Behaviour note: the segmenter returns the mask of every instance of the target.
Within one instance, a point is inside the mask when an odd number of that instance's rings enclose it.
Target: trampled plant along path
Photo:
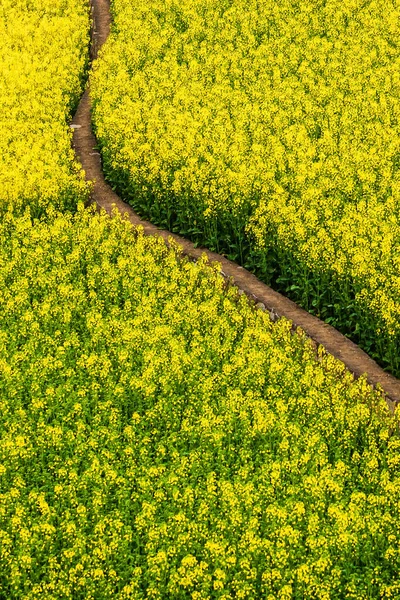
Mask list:
[[[400,401],[400,381],[386,372],[358,346],[335,329],[304,310],[287,298],[278,293],[263,283],[247,270],[222,256],[203,248],[197,248],[190,241],[141,219],[137,213],[116,194],[106,182],[103,175],[100,156],[96,149],[96,140],[92,131],[91,120],[89,87],[83,95],[72,123],[74,150],[85,171],[87,180],[94,181],[91,200],[99,210],[103,209],[111,215],[114,206],[121,214],[126,214],[132,224],[142,226],[146,235],[158,235],[168,242],[171,237],[182,247],[183,253],[193,259],[197,259],[205,253],[210,261],[218,261],[222,266],[222,272],[225,277],[233,280],[234,284],[263,309],[268,310],[274,320],[282,316],[292,321],[294,328],[302,328],[317,346],[322,345],[326,351],[344,363],[356,378],[366,373],[368,382],[373,386],[380,385],[386,394],[388,403],[391,409]],[[99,50],[109,35],[111,22],[109,0],[91,0],[93,22],[91,60],[96,58]]]

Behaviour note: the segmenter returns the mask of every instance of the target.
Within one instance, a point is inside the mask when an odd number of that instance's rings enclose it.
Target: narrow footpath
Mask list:
[[[146,235],[159,235],[168,243],[168,238],[173,238],[182,248],[185,255],[195,260],[205,253],[210,262],[217,261],[222,265],[222,275],[229,279],[263,310],[268,310],[273,321],[283,316],[292,321],[294,328],[302,328],[315,343],[316,348],[321,344],[328,353],[343,362],[356,378],[366,373],[369,385],[375,386],[379,384],[386,394],[388,404],[391,410],[400,402],[400,380],[387,373],[358,346],[335,329],[309,313],[259,280],[247,270],[224,257],[205,248],[197,248],[188,240],[141,219],[137,213],[114,192],[106,182],[103,175],[100,155],[96,148],[96,140],[91,128],[91,113],[90,90],[87,86],[71,124],[73,131],[73,144],[76,155],[86,174],[86,179],[94,182],[91,200],[99,210],[104,209],[110,216],[115,206],[121,214],[126,214],[130,222],[136,226],[142,226]],[[98,52],[110,33],[111,18],[109,0],[91,0],[92,17],[93,21],[91,55],[91,60],[97,59]]]

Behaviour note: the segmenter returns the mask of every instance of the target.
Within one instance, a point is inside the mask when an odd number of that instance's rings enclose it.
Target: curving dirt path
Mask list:
[[[269,311],[273,321],[282,316],[292,320],[294,328],[300,327],[317,345],[322,345],[326,351],[343,362],[356,378],[365,373],[369,383],[373,386],[380,384],[386,394],[388,404],[391,410],[400,402],[400,380],[387,373],[359,347],[332,327],[304,310],[287,298],[278,293],[260,281],[248,271],[222,256],[203,248],[195,248],[190,241],[168,231],[160,229],[147,221],[142,220],[129,205],[122,201],[106,182],[103,175],[100,156],[96,149],[96,140],[91,128],[91,121],[89,87],[83,95],[71,125],[73,129],[73,145],[77,156],[86,174],[86,179],[94,182],[91,202],[96,204],[98,210],[105,209],[110,216],[114,205],[123,214],[127,214],[131,224],[142,226],[146,235],[159,235],[166,241],[172,237],[183,249],[184,254],[195,260],[205,252],[210,261],[217,261],[221,263],[224,277],[233,279],[235,285],[239,288],[262,309]],[[93,20],[91,56],[92,60],[96,58],[99,50],[109,35],[111,20],[109,0],[90,0]]]

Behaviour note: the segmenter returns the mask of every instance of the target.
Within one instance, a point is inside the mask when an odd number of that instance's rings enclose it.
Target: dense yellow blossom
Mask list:
[[[147,238],[123,219],[84,209],[79,199],[87,195],[82,175],[74,162],[66,122],[81,90],[89,14],[84,0],[3,0],[0,7],[0,96],[2,103],[0,258],[0,598],[9,600],[248,599],[339,600],[343,599],[399,598],[400,542],[399,413],[391,414],[381,393],[370,389],[364,378],[354,382],[344,366],[320,349],[316,358],[313,345],[284,318],[273,324],[266,313],[254,309],[245,296],[225,282],[217,265],[183,259],[177,247],[168,248],[160,238]],[[242,146],[247,138],[239,125],[229,181],[224,163],[214,152],[212,135],[201,166],[192,147],[189,167],[199,176],[162,171],[154,203],[169,201],[170,195],[158,193],[164,185],[179,196],[191,180],[193,197],[186,195],[186,216],[193,219],[192,199],[201,194],[210,234],[220,238],[213,217],[226,214],[235,227],[248,222],[253,227],[265,217],[265,196],[251,201],[258,172],[264,176],[263,141],[254,141],[252,149],[260,161],[243,163]],[[230,103],[223,77],[246,82],[254,56],[226,68],[226,55],[210,53],[203,26],[231,13],[232,19],[214,44],[233,52],[243,37],[251,43],[263,34],[238,1],[192,3],[189,15],[176,4],[161,4],[155,14],[160,23],[172,16],[177,42],[187,30],[190,16],[204,63],[209,62],[219,135],[225,135],[227,114],[241,114],[242,88]],[[145,49],[167,59],[164,36],[154,37],[154,22],[148,18],[156,3],[120,2],[114,4]],[[138,57],[134,46],[113,40],[115,54],[103,53],[105,69],[98,72],[125,85],[129,79],[113,63],[126,55],[129,64]],[[123,146],[130,134],[127,127],[118,140],[124,160],[134,161],[138,146],[152,175],[143,185],[150,186],[160,175],[158,159],[151,145]],[[211,116],[206,95],[203,108],[193,104],[195,118],[204,124]],[[297,236],[308,243],[307,223],[292,222]],[[128,101],[117,85],[110,112]],[[190,134],[184,112],[169,117]],[[289,199],[280,191],[282,212],[291,220]],[[178,89],[173,59],[170,63],[171,89]],[[397,27],[390,10],[385,20],[389,33]],[[367,278],[360,251],[354,250],[354,259]],[[301,184],[309,171],[299,163],[297,173]],[[317,236],[328,250],[331,237],[321,232]],[[305,144],[301,131],[293,131],[291,140]],[[317,205],[309,210],[311,222],[318,223]],[[167,78],[159,88],[161,98],[169,86]],[[215,161],[211,179],[206,161]],[[185,143],[174,155],[178,165]],[[76,214],[57,211],[78,206]],[[158,138],[168,150],[168,135]],[[279,80],[280,69],[273,65],[273,76]],[[390,253],[392,238],[386,238],[386,251]],[[31,220],[46,209],[46,218]],[[277,147],[279,161],[287,155]],[[164,118],[152,107],[154,119]],[[177,60],[185,61],[183,46]]]
[[[102,148],[106,174],[139,212],[157,222],[244,262],[304,306],[342,329],[393,371],[400,373],[400,223],[400,54],[397,40],[400,35],[400,5],[398,0],[264,0],[137,0],[113,0],[114,30],[96,67],[92,82],[95,126]]]
[[[245,296],[224,281],[217,266],[190,262],[159,238],[146,236],[118,216],[114,219],[79,206],[76,215],[49,213],[46,222],[6,215],[0,224],[0,597],[10,599],[198,599],[386,599],[399,597],[400,539],[399,414],[391,415],[381,394],[370,389],[363,378],[355,383],[341,363],[319,351],[319,361],[304,334],[292,334],[290,322],[282,319],[273,325],[267,313],[254,309]]]
[[[63,209],[75,207],[77,199],[86,197],[87,188],[71,147],[71,132],[67,122],[81,94],[88,53],[89,15],[88,0],[0,0],[0,11],[0,211],[10,208],[19,213],[29,204],[32,214],[39,215],[50,204]]]

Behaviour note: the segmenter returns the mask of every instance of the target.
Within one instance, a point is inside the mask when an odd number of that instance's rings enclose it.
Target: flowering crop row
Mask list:
[[[0,107],[0,214],[9,208],[19,213],[29,204],[33,215],[40,215],[49,204],[63,209],[75,207],[77,199],[87,197],[87,187],[71,148],[71,133],[66,124],[80,96],[86,67],[89,29],[88,0],[2,0],[0,4]]]
[[[215,266],[187,261],[158,238],[147,238],[125,221],[96,214],[80,205],[76,214],[50,215],[48,220],[32,224],[31,218],[6,215],[0,226],[0,598],[23,600],[136,599],[344,599],[398,598],[400,594],[400,498],[398,413],[391,416],[382,397],[362,380],[354,382],[342,364],[321,352],[318,361],[306,336],[292,333],[286,319],[272,325],[267,313],[252,309],[246,297],[226,285]]]
[[[400,375],[400,50],[400,8],[397,0],[281,0],[183,0],[113,0],[114,31],[99,61],[92,82],[95,124],[108,177],[140,214],[242,262],[303,306],[342,330],[394,372]]]

